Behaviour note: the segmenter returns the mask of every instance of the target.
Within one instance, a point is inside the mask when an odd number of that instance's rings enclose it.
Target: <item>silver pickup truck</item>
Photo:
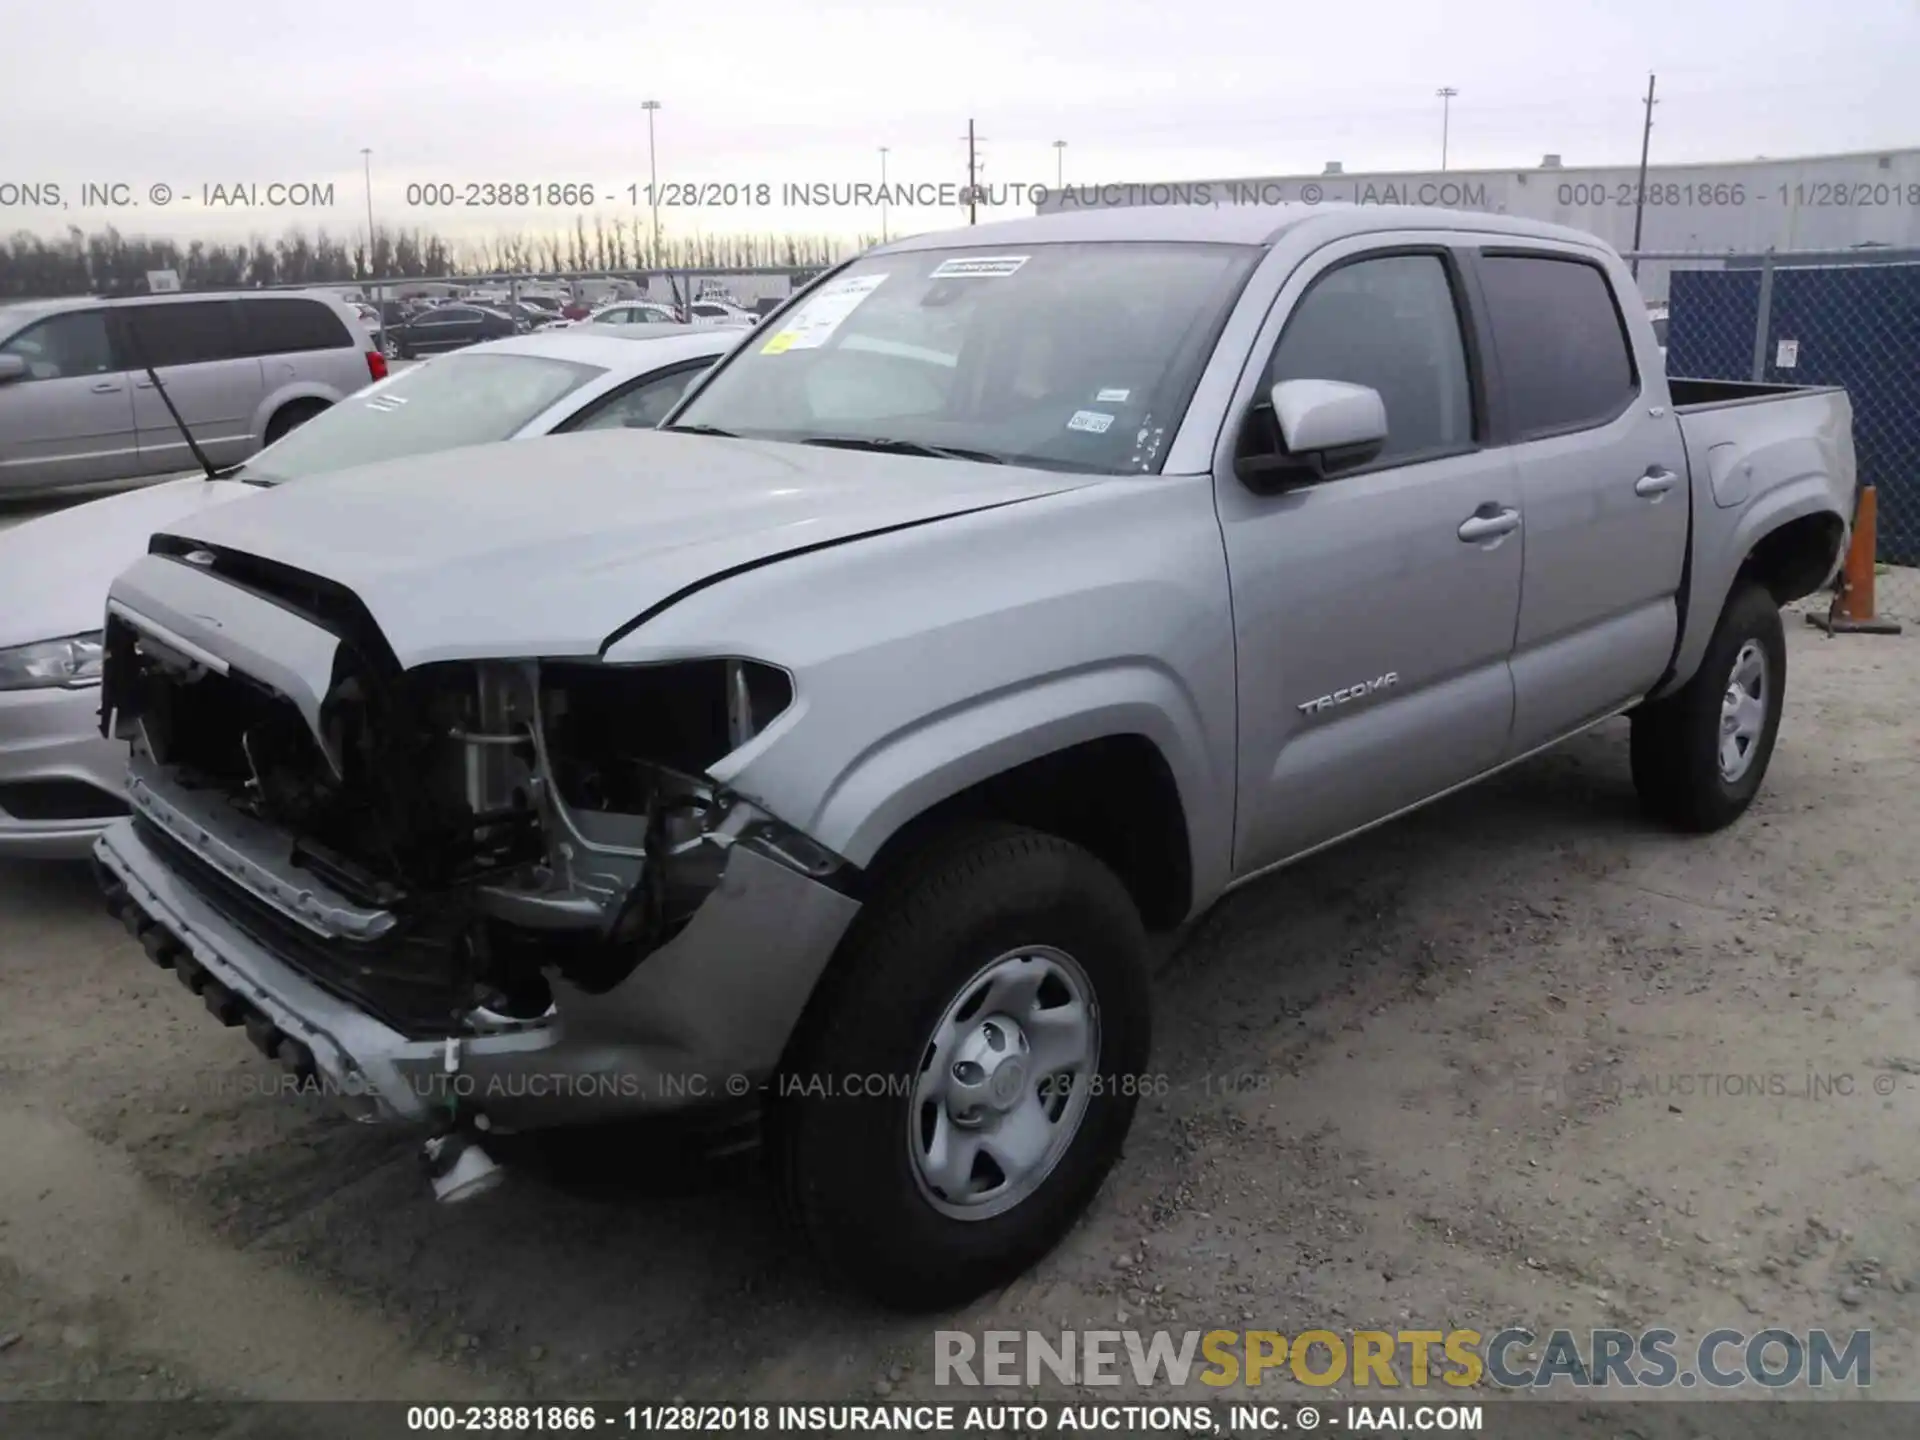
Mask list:
[[[1149,1072],[1148,942],[1257,876],[1488,775],[1617,714],[1632,715],[1632,778],[1653,814],[1693,832],[1728,825],[1749,805],[1770,762],[1786,679],[1780,607],[1828,581],[1846,545],[1855,479],[1844,393],[1669,381],[1628,271],[1604,245],[1572,230],[1449,211],[1130,208],[968,228],[884,245],[818,279],[701,380],[662,432],[556,437],[365,467],[182,519],[111,587],[102,725],[133,742],[130,806],[96,850],[109,900],[150,954],[269,1055],[367,1116],[424,1121],[443,1199],[490,1179],[486,1133],[698,1108],[759,1124],[773,1172],[812,1242],[860,1286],[896,1305],[943,1305],[1007,1280],[1061,1237],[1117,1159]]]

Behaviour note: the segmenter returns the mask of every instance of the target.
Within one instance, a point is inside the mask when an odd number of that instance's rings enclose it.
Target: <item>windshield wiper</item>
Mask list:
[[[800,439],[803,444],[885,453],[995,464],[1005,464],[1003,457],[982,451],[934,445],[916,441],[884,437],[853,437],[813,436]]]
[[[658,427],[669,432],[704,435],[725,438],[739,438],[735,433],[718,427],[700,424],[692,424],[686,425],[675,424]]]

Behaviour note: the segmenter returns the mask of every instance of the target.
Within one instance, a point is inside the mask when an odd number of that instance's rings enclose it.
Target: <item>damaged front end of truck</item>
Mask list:
[[[795,702],[791,677],[777,666],[742,656],[616,666],[587,655],[446,661],[402,669],[366,608],[345,588],[266,560],[165,537],[115,584],[108,607],[102,729],[131,742],[130,809],[96,850],[111,903],[150,953],[285,1068],[324,1084],[359,1114],[518,1128],[744,1101],[770,1075],[807,996],[855,911],[852,867],[707,773],[778,723]]]

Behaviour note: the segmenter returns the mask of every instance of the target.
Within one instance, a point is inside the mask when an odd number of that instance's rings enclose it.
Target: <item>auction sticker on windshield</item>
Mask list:
[[[930,274],[929,278],[937,279],[967,277],[1000,277],[1013,274],[1026,263],[1029,257],[1025,255],[1009,256],[979,256],[950,259],[939,264]]]
[[[886,271],[880,273],[849,277],[830,284],[811,300],[776,334],[761,349],[762,354],[777,355],[793,349],[818,348],[887,277]]]

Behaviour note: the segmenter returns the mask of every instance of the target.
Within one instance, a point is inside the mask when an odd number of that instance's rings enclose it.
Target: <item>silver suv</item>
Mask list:
[[[234,465],[331,404],[386,374],[386,363],[351,307],[330,295],[245,293],[103,299],[82,297],[0,307],[0,497],[68,492],[195,468],[195,460],[144,369],[153,366],[211,464]]]

